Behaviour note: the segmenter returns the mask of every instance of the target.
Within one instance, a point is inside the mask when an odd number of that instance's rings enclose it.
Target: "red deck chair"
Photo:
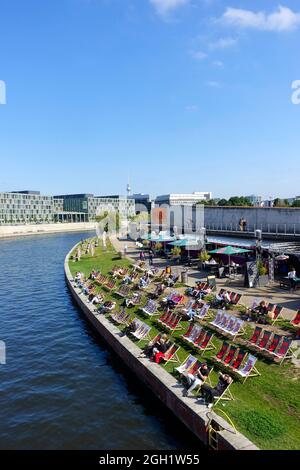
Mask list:
[[[291,322],[291,323],[293,326],[298,327],[300,324],[300,311],[299,309],[295,317]]]
[[[278,347],[281,340],[281,336],[277,334],[274,334],[272,341],[268,348],[266,348],[267,351],[271,353],[275,353],[274,352]]]
[[[256,327],[252,337],[250,338],[248,342],[253,344],[255,345],[258,341],[260,337],[263,330],[261,327]]]
[[[228,353],[225,358],[223,362],[228,365],[233,361],[231,360],[233,360],[238,348],[235,346],[230,346],[229,352]]]
[[[283,309],[283,307],[279,305],[276,305],[273,310],[270,311],[273,313],[272,324],[276,324],[275,323],[279,318]]]
[[[236,294],[233,300],[232,301],[233,304],[236,305],[239,303],[242,297],[242,295],[240,294]]]
[[[211,342],[214,335],[212,332],[206,332],[206,334],[203,340],[200,344],[197,345],[197,348],[200,349],[204,352],[208,350],[214,349],[215,347],[213,346]],[[211,347],[210,345],[211,343]]]
[[[166,326],[170,327],[173,323],[177,315],[173,312],[172,311],[169,317],[167,317],[167,319],[162,323]]]
[[[236,370],[239,369],[243,362],[247,354],[247,351],[241,350],[240,350],[236,358],[231,365],[232,369]]]
[[[181,336],[184,338],[189,338],[190,335],[194,327],[195,326],[191,324],[188,329],[186,333],[183,335]]]
[[[203,340],[206,334],[206,331],[202,329],[199,334],[198,338],[195,340],[193,344],[196,346],[198,346]]]
[[[262,339],[260,341],[257,345],[260,349],[266,349],[268,343],[271,337],[272,333],[271,331],[264,330]]]
[[[283,342],[282,340],[281,346],[278,347],[278,350],[273,353],[276,357],[281,358],[281,363],[286,359],[293,357],[293,356],[292,352],[290,355],[288,354],[290,350],[292,340],[284,336]]]
[[[171,316],[172,312],[168,311],[166,311],[157,321],[160,323],[165,323],[166,320]]]
[[[216,359],[220,361],[224,361],[223,360],[227,351],[229,347],[229,343],[228,343],[225,341],[224,341],[220,351],[219,352],[216,356]]]
[[[175,330],[179,324],[180,320],[181,317],[179,315],[175,315],[172,320],[168,323],[168,327],[172,330]]]

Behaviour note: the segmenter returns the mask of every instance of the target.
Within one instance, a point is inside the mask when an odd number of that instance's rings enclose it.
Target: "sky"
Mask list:
[[[0,191],[31,189],[47,194],[60,194],[86,192],[98,195],[123,194],[129,179],[133,191],[155,195],[173,192],[212,191],[215,197],[257,194],[269,197],[293,197],[300,194],[299,180],[300,160],[300,103],[300,55],[300,1],[294,0],[203,0],[0,0]]]

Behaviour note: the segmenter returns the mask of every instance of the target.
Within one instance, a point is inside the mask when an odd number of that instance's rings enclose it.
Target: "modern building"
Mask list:
[[[263,196],[253,195],[249,195],[251,196],[246,196],[246,197],[250,202],[253,206],[260,206],[260,207],[264,205],[264,200]]]
[[[158,206],[166,205],[169,206],[192,206],[202,201],[207,201],[212,199],[212,192],[194,192],[189,194],[186,193],[182,194],[170,194],[157,196],[155,200],[155,205]]]
[[[141,194],[135,194],[128,196],[128,199],[130,199],[134,200],[135,204],[135,210],[136,214],[141,214],[139,213],[145,212],[150,213],[152,208],[152,202],[149,194],[145,194],[139,193]]]
[[[83,215],[85,221],[95,221],[97,216],[101,215],[106,212],[114,212],[118,211],[122,217],[131,216],[135,216],[135,204],[134,200],[130,200],[125,197],[117,195],[107,196],[94,196],[93,194],[85,193],[84,194],[62,195],[54,196],[54,199],[63,200],[63,209],[64,213]]]
[[[43,196],[37,191],[22,191],[18,192],[14,192],[10,192],[0,193],[0,224],[16,224],[21,223],[25,224],[29,223],[46,222],[54,222],[54,213],[55,215],[53,197],[49,196]]]

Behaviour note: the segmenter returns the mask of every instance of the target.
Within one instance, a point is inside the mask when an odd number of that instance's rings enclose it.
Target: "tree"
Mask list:
[[[295,199],[297,200],[293,201],[292,207],[300,207],[300,199]]]
[[[228,205],[228,201],[226,199],[222,199],[218,202],[218,206],[226,206]]]

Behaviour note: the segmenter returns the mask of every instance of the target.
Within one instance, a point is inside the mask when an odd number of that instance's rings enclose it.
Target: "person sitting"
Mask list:
[[[122,281],[121,284],[128,285],[132,283],[133,281],[133,279],[131,275],[125,275],[125,276]]]
[[[146,275],[145,275],[142,277],[141,278],[139,282],[139,286],[138,284],[139,289],[143,289],[147,287],[148,285],[148,281]]]
[[[201,300],[206,296],[211,294],[212,292],[212,287],[208,285],[205,289],[200,289],[195,297],[197,300]]]
[[[163,340],[167,340],[167,335],[165,334],[161,335],[163,336],[158,336],[149,342],[147,346],[146,345],[143,351],[144,355],[150,358],[151,357],[153,356],[155,347],[157,349],[158,349],[160,345],[160,342],[163,338]]]
[[[188,389],[184,391],[183,395],[187,397],[195,388],[200,387],[201,387],[206,380],[210,372],[207,363],[203,362],[195,374],[188,373],[182,375],[186,378],[187,382],[189,388]]]
[[[213,404],[215,398],[222,396],[223,394],[233,381],[233,380],[228,374],[224,374],[220,373],[218,384],[214,388],[209,385],[204,383],[201,388],[201,391],[202,399],[206,405],[207,404],[208,408],[212,408]]]
[[[173,287],[178,280],[179,278],[179,276],[175,274],[173,275],[171,274],[167,277],[166,282],[167,286],[169,287]]]
[[[291,270],[288,274],[288,277],[290,281],[291,285],[291,289],[296,290],[297,282],[296,283],[297,275],[295,268],[291,268]]]
[[[218,294],[216,296],[215,303],[217,308],[221,308],[225,310],[230,304],[231,303],[231,299],[229,293],[226,291],[222,292],[224,293]]]
[[[88,302],[91,303],[93,306],[93,304],[98,305],[103,302],[104,299],[103,298],[101,294],[96,294],[98,295],[93,296],[91,300]]]
[[[164,356],[164,355],[168,350],[170,346],[169,340],[167,335],[163,335],[153,349],[151,355],[150,360],[155,362],[156,364],[160,364],[161,361]]]
[[[259,323],[267,323],[266,319],[268,312],[268,307],[266,301],[262,300],[258,305],[253,307],[248,314],[250,319],[249,321],[256,321]]]
[[[131,295],[133,296],[129,299],[125,299],[124,302],[124,304],[123,305],[127,307],[131,307],[135,305],[135,301],[139,298],[139,293],[135,292]]]

